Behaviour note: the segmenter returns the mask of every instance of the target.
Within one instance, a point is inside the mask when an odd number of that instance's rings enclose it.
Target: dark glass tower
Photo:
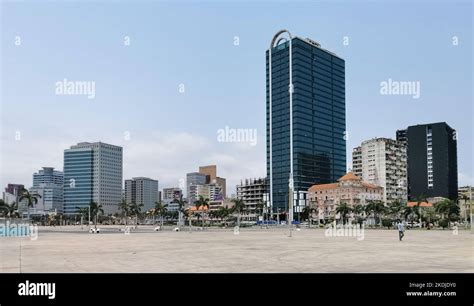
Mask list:
[[[443,122],[441,123],[436,123],[412,126],[408,127],[407,132],[408,170],[409,200],[417,200],[420,196],[429,197],[443,197],[455,200],[458,196],[457,152],[457,146],[456,131],[447,124]]]
[[[270,186],[269,190],[272,194],[273,211],[288,211],[290,164],[290,116],[293,115],[293,179],[295,192],[306,191],[311,185],[334,182],[346,173],[345,112],[345,61],[329,51],[322,49],[320,45],[312,40],[293,37],[292,42],[293,107],[292,114],[290,114],[289,59],[290,42],[279,39],[271,50],[271,78],[269,74],[269,49],[266,53],[266,73],[267,95],[266,99],[267,169],[267,176]],[[271,83],[272,95],[271,106],[269,96]]]

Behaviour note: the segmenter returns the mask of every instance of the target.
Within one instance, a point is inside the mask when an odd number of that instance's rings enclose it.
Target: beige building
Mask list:
[[[223,200],[210,201],[209,203],[209,207],[210,211],[216,211],[223,207],[229,208],[229,209],[233,207],[234,205],[234,204],[231,199],[221,199]]]
[[[402,143],[392,139],[384,138],[375,138],[362,142],[361,146],[353,149],[352,157],[352,169],[353,173],[367,182],[374,185],[380,186],[384,188],[384,195],[383,200],[386,204],[396,201],[407,201],[407,157],[406,148]]]
[[[199,169],[199,173],[204,174],[206,177],[206,184],[218,184],[221,188],[221,192],[223,197],[226,198],[226,179],[221,177],[217,177],[217,169],[216,165],[208,165],[206,166],[200,166]]]
[[[216,165],[209,165],[207,166],[200,166],[199,169],[199,173],[205,174],[206,176],[206,183],[209,183],[216,179],[217,168]]]
[[[384,188],[365,182],[359,177],[350,172],[340,178],[336,183],[313,185],[308,190],[308,195],[310,206],[316,209],[319,220],[325,220],[331,217],[336,217],[336,208],[341,203],[346,203],[348,206],[353,207],[358,204],[365,205],[370,201],[383,200],[384,192]]]
[[[213,183],[214,184],[195,185],[191,185],[190,188],[190,197],[196,200],[198,200],[201,196],[205,199],[207,199],[210,201],[218,201],[223,199],[222,194],[221,186],[217,184]],[[189,203],[194,206],[194,201],[193,203]]]

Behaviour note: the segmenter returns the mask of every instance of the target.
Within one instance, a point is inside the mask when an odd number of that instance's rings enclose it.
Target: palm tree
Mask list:
[[[425,214],[428,229],[430,229],[430,225],[432,222],[432,221],[436,220],[436,212],[434,208],[435,207],[425,207],[424,210],[424,216]]]
[[[423,210],[421,206],[421,203],[426,202],[428,202],[427,197],[424,193],[420,195],[416,198],[416,207],[414,210],[414,212],[418,215],[420,226],[422,220]]]
[[[398,200],[389,204],[388,209],[387,209],[389,214],[395,219],[400,219],[400,215],[403,210],[405,205],[400,201]]]
[[[384,212],[386,208],[383,202],[384,201],[377,200],[373,200],[375,201],[368,201],[370,202],[366,205],[365,210],[367,214],[373,214],[376,223],[377,225],[377,220],[380,226],[381,224],[381,220],[380,215]]]
[[[264,201],[260,199],[256,205],[255,210],[257,215],[258,215],[260,211],[262,215],[262,220],[264,220],[264,216],[263,215],[265,203]],[[258,218],[257,219],[258,221]]]
[[[355,204],[352,211],[356,217],[362,217],[362,216],[365,211],[365,209],[364,205],[360,204]]]
[[[406,206],[403,210],[403,215],[405,220],[408,221],[409,221],[409,217],[413,215],[414,213],[415,215],[415,212],[413,208],[413,207]]]
[[[180,230],[181,224],[181,220],[185,213],[185,201],[183,201],[182,195],[179,199],[175,199],[171,202],[173,203],[177,203],[178,205],[178,227]]]
[[[145,213],[145,221],[146,221],[150,218],[147,216],[151,215],[152,221],[153,226],[155,222],[155,218],[156,210],[155,208],[152,208],[148,210]]]
[[[218,211],[217,210],[217,215],[221,220],[222,221],[226,220],[230,213],[230,210],[226,207],[220,207]]]
[[[189,231],[191,231],[192,226],[192,222],[190,214],[191,214],[191,210],[189,208],[185,209],[183,207],[183,213],[184,219],[188,219],[189,223]]]
[[[217,212],[215,211],[209,211],[208,214],[209,219],[210,223],[210,226],[212,226],[212,222],[214,218],[217,218]]]
[[[3,216],[5,215],[5,209],[4,207],[6,204],[3,199],[0,199],[0,215]]]
[[[348,206],[348,204],[344,202],[341,202],[336,209],[336,213],[339,213],[341,216],[343,223],[344,225],[346,220],[346,215],[352,212],[352,208]]]
[[[246,206],[243,200],[238,198],[237,199],[233,199],[232,202],[234,203],[233,212],[237,212],[238,214],[237,222],[237,226],[240,227],[240,221],[242,212],[245,210]]]
[[[87,217],[89,212],[89,208],[87,207],[76,207],[76,213],[80,215],[81,217],[81,228],[82,230],[83,220],[83,219]]]
[[[94,218],[94,227],[96,231],[97,229],[98,214],[104,214],[104,211],[101,204],[99,204],[93,201],[91,201],[90,204],[90,213]]]
[[[442,218],[444,219],[444,215],[446,214],[449,221],[451,219],[453,215],[458,216],[459,214],[459,207],[455,201],[448,199],[446,199],[442,201],[435,204],[435,211],[442,214]]]
[[[19,217],[18,206],[16,202],[14,202],[11,204],[10,205],[0,199],[0,212],[2,212],[2,215],[7,216],[8,216],[11,221],[12,216],[13,217]]]
[[[199,213],[199,208],[202,207],[202,226],[204,229],[204,208],[209,208],[209,199],[204,199],[204,197],[203,196],[199,196],[199,199],[196,201],[194,203],[196,207],[196,211]],[[199,214],[198,215],[198,222],[199,220]]]
[[[435,210],[436,212],[441,214],[441,218],[444,219],[445,219],[445,213],[447,212],[448,208],[448,202],[447,204],[444,200],[435,204]]]
[[[120,209],[124,217],[125,221],[125,226],[127,226],[128,213],[130,212],[130,204],[124,199],[119,203],[118,207],[119,211]]]
[[[35,193],[30,193],[27,189],[23,188],[20,193],[20,196],[18,201],[20,202],[25,199],[26,199],[28,203],[27,212],[28,220],[30,219],[29,210],[30,207],[34,207],[38,202],[38,198],[42,198],[41,197],[39,194]]]
[[[158,201],[159,202],[155,202],[155,206],[154,213],[156,213],[160,216],[161,222],[160,221],[161,226],[160,227],[160,231],[163,227],[163,222],[164,222],[163,218],[165,214],[166,216],[168,204],[163,204],[162,202]]]
[[[312,220],[312,215],[315,211],[316,213],[316,209],[308,205],[303,208],[301,215],[301,219],[304,220],[308,219],[308,228],[312,227],[311,226]]]
[[[135,228],[137,227],[138,223],[138,218],[141,212],[141,210],[144,205],[142,203],[138,204],[134,202],[133,201],[130,205],[130,210],[131,214],[135,216],[136,221],[135,224]]]
[[[352,211],[355,217],[356,217],[357,223],[361,226],[362,226],[364,219],[365,206],[361,204],[355,204],[352,209]]]
[[[179,225],[180,227],[183,223],[185,226],[185,220],[188,214],[188,210],[186,207],[186,203],[181,196],[179,200],[178,201],[178,208],[180,224]]]
[[[464,205],[465,207],[464,211],[465,215],[465,221],[467,225],[467,220],[468,208],[470,205],[470,198],[468,194],[466,193],[462,193],[459,199],[459,201],[464,201]],[[459,204],[461,205],[460,202]]]

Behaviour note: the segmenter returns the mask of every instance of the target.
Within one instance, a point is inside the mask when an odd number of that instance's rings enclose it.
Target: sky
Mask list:
[[[333,2],[243,1],[1,1],[1,19],[0,187],[10,183],[19,183],[31,186],[33,173],[46,166],[63,169],[63,150],[81,141],[99,141],[124,146],[124,179],[141,176],[159,179],[160,188],[177,186],[186,173],[196,171],[200,165],[217,164],[218,176],[227,178],[228,194],[233,193],[241,179],[265,176],[265,52],[274,34],[283,27],[299,37],[309,37],[346,60],[347,161],[350,168],[352,149],[365,140],[377,137],[395,138],[395,131],[410,125],[445,121],[458,132],[458,165],[460,185],[474,184],[473,172],[472,3],[448,1],[339,1]],[[388,80],[420,82],[420,99],[408,95],[380,95],[380,83]],[[82,95],[56,95],[56,82],[64,80],[95,82],[95,99]],[[257,143],[218,142],[218,130],[226,127],[257,130]]]

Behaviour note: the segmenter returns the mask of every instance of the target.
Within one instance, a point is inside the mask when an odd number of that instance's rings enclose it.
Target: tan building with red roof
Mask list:
[[[340,203],[345,203],[349,206],[352,207],[358,204],[365,205],[370,201],[383,200],[384,196],[384,188],[365,182],[359,177],[350,172],[348,172],[335,183],[315,185],[311,186],[308,190],[308,195],[310,206],[316,209],[320,219],[325,219],[335,216],[335,210]]]

